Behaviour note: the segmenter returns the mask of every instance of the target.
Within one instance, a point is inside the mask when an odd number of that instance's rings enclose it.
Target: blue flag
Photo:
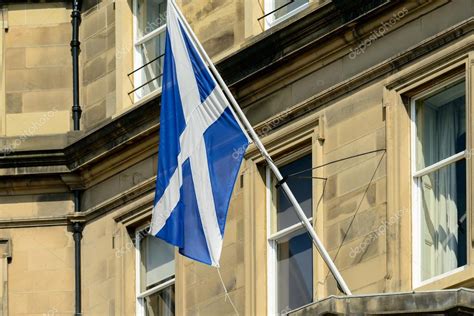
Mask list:
[[[150,233],[178,247],[181,254],[198,261],[218,267],[221,252],[227,213],[232,192],[245,151],[249,143],[249,138],[237,119],[224,94],[206,65],[183,26],[174,7],[169,5],[167,15],[167,28],[163,75],[157,181]]]

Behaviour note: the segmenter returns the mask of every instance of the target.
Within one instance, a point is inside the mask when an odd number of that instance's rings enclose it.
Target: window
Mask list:
[[[266,24],[267,28],[275,25],[308,7],[309,0],[265,0],[265,14],[268,14],[266,18]]]
[[[286,312],[312,302],[313,294],[313,254],[312,239],[303,227],[297,216],[293,207],[282,190],[275,188],[276,180],[267,168],[267,192],[268,218],[269,274],[268,278],[269,282],[269,314],[274,315]],[[311,169],[287,180],[287,183],[295,195],[307,217],[312,221],[312,188]],[[312,168],[312,155],[307,155],[281,167],[280,170],[283,175],[288,175]]]
[[[138,100],[161,87],[164,56],[166,30],[166,14],[167,0],[134,0],[134,67],[133,78],[135,97]]]
[[[466,104],[465,91],[466,81],[458,79],[421,95],[412,100],[412,151],[414,159],[412,160],[413,188],[413,244],[414,287],[418,286],[444,274],[454,271],[467,264],[466,171]]]
[[[142,316],[170,316],[174,315],[175,307],[175,277],[174,279],[175,271],[174,247],[157,238],[147,234],[148,228],[136,231],[136,247],[137,251],[136,259],[137,285],[136,289],[137,297],[137,315]]]

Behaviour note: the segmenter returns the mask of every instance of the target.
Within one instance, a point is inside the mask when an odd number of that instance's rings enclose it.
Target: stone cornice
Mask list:
[[[158,138],[160,97],[158,96],[111,120],[102,126],[85,134],[68,135],[75,140],[62,149],[15,152],[0,159],[0,176],[5,180],[0,187],[0,191],[9,192],[15,187],[16,191],[29,192],[33,186],[39,190],[52,190],[56,192],[67,191],[66,183],[71,188],[86,188],[92,183],[94,178],[106,178],[109,174],[127,166],[118,165],[114,158],[120,157],[121,161],[135,161],[156,151]],[[263,134],[265,128],[268,135],[292,121],[303,117],[348,93],[370,82],[392,74],[421,57],[454,42],[462,40],[462,45],[446,54],[425,67],[434,67],[473,50],[474,42],[469,36],[474,29],[474,18],[470,18],[410,48],[405,51],[370,68],[290,108],[284,116],[280,114],[256,126],[257,133]],[[63,217],[1,220],[0,227],[18,227],[64,225],[71,221],[81,221],[86,222],[118,208],[127,203],[135,205],[132,209],[124,210],[116,220],[121,221],[126,220],[130,213],[147,212],[152,202],[151,196],[153,191],[154,179],[149,179],[140,185],[80,214],[71,214]],[[397,85],[401,82],[391,82],[390,85]],[[99,170],[90,171],[100,165]],[[35,184],[36,179],[43,181]],[[252,156],[256,153],[251,151]]]
[[[423,71],[436,68],[450,61],[457,60],[474,49],[474,39],[465,36],[474,31],[474,18],[471,18],[421,43],[414,47],[367,70],[360,74],[291,108],[283,114],[279,114],[264,122],[260,123],[256,126],[256,133],[268,135],[267,145],[271,147],[276,140],[272,131],[282,128],[290,121],[301,118],[302,120],[296,129],[300,131],[315,128],[319,125],[318,121],[319,117],[315,114],[310,116],[305,115],[333,100],[371,81],[391,73],[410,63],[414,60],[439,48],[450,42],[463,38],[465,38],[452,49],[423,67]],[[87,222],[127,205],[126,209],[122,209],[114,219],[118,222],[124,222],[142,214],[149,213],[152,205],[154,185],[156,178],[153,177],[125,192],[81,213],[59,217],[16,219],[0,220],[0,228],[65,225],[69,222]],[[403,75],[403,80],[408,80],[422,70],[418,69]],[[386,84],[391,87],[403,85],[402,79],[395,79]],[[257,154],[255,148],[251,147],[246,156],[255,160]],[[149,129],[145,129],[145,136],[137,135],[137,139],[145,139],[150,136]],[[69,182],[73,183],[79,180],[71,174]],[[158,127],[158,122],[152,128],[156,134]],[[51,186],[51,183],[44,183],[45,187]],[[292,130],[287,132],[292,134],[296,132]],[[137,146],[132,144],[128,146]]]

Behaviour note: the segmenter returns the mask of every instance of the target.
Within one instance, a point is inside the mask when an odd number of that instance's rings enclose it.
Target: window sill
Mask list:
[[[474,264],[464,266],[440,276],[431,279],[432,281],[428,280],[418,286],[413,288],[413,291],[419,292],[420,291],[426,291],[444,289],[452,288],[463,287],[469,286],[474,284]]]

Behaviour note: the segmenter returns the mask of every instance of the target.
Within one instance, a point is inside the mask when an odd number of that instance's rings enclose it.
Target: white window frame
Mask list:
[[[273,13],[269,15],[265,18],[265,29],[268,29],[278,24],[296,14],[308,8],[309,4],[312,0],[308,0],[308,2],[295,9],[280,17],[276,19],[275,20],[274,13]],[[275,10],[275,0],[264,0],[264,10],[265,14],[266,14]]]
[[[145,316],[146,313],[145,308],[145,298],[175,284],[175,276],[169,280],[159,284],[151,289],[141,292],[141,263],[141,258],[140,245],[142,238],[142,232],[150,226],[146,225],[138,228],[135,232],[135,243],[136,263],[135,261],[136,273],[136,316]]]
[[[439,275],[435,276],[423,281],[421,279],[421,249],[422,244],[421,231],[421,226],[422,222],[421,217],[421,194],[420,181],[421,177],[463,159],[468,160],[468,142],[466,142],[466,149],[420,170],[417,172],[416,159],[417,130],[416,121],[416,101],[460,80],[465,79],[466,91],[468,91],[466,76],[463,74],[441,83],[421,93],[416,95],[410,100],[411,131],[411,148],[412,202],[412,287],[415,289],[463,271],[469,264],[469,254],[467,251],[466,265],[457,268]],[[466,95],[466,119],[468,114],[467,93]],[[469,199],[468,192],[466,188],[466,199]],[[466,208],[466,216],[469,216],[469,212]],[[468,133],[468,126],[466,126],[466,133]]]
[[[139,46],[145,43],[150,40],[159,36],[166,31],[166,24],[161,26],[147,34],[139,38],[138,31],[138,0],[133,0],[133,69],[136,69],[144,65],[146,62],[140,53]],[[160,93],[162,89],[160,84],[157,88],[142,96],[141,97],[139,93],[140,89],[134,92],[134,98],[135,102],[145,98],[150,95],[156,93]],[[138,71],[134,73],[133,80],[135,86],[137,82],[144,83],[144,79],[142,71]],[[156,74],[153,74],[153,77],[156,77]],[[151,65],[145,66],[147,67]],[[151,0],[144,0],[149,1]]]
[[[272,171],[268,165],[265,169],[266,199],[266,208],[267,254],[267,290],[268,302],[267,307],[268,315],[279,315],[281,314],[278,308],[277,276],[278,278],[277,267],[278,260],[277,257],[277,241],[304,227],[303,223],[299,222],[276,232],[272,234],[272,217],[275,216],[272,205],[273,192],[272,191]],[[307,219],[313,224],[313,216]],[[314,278],[314,262],[313,264],[313,280]],[[314,283],[312,293],[314,297]],[[312,155],[312,151],[305,154],[309,154]],[[294,160],[296,160],[302,157],[299,157]]]

